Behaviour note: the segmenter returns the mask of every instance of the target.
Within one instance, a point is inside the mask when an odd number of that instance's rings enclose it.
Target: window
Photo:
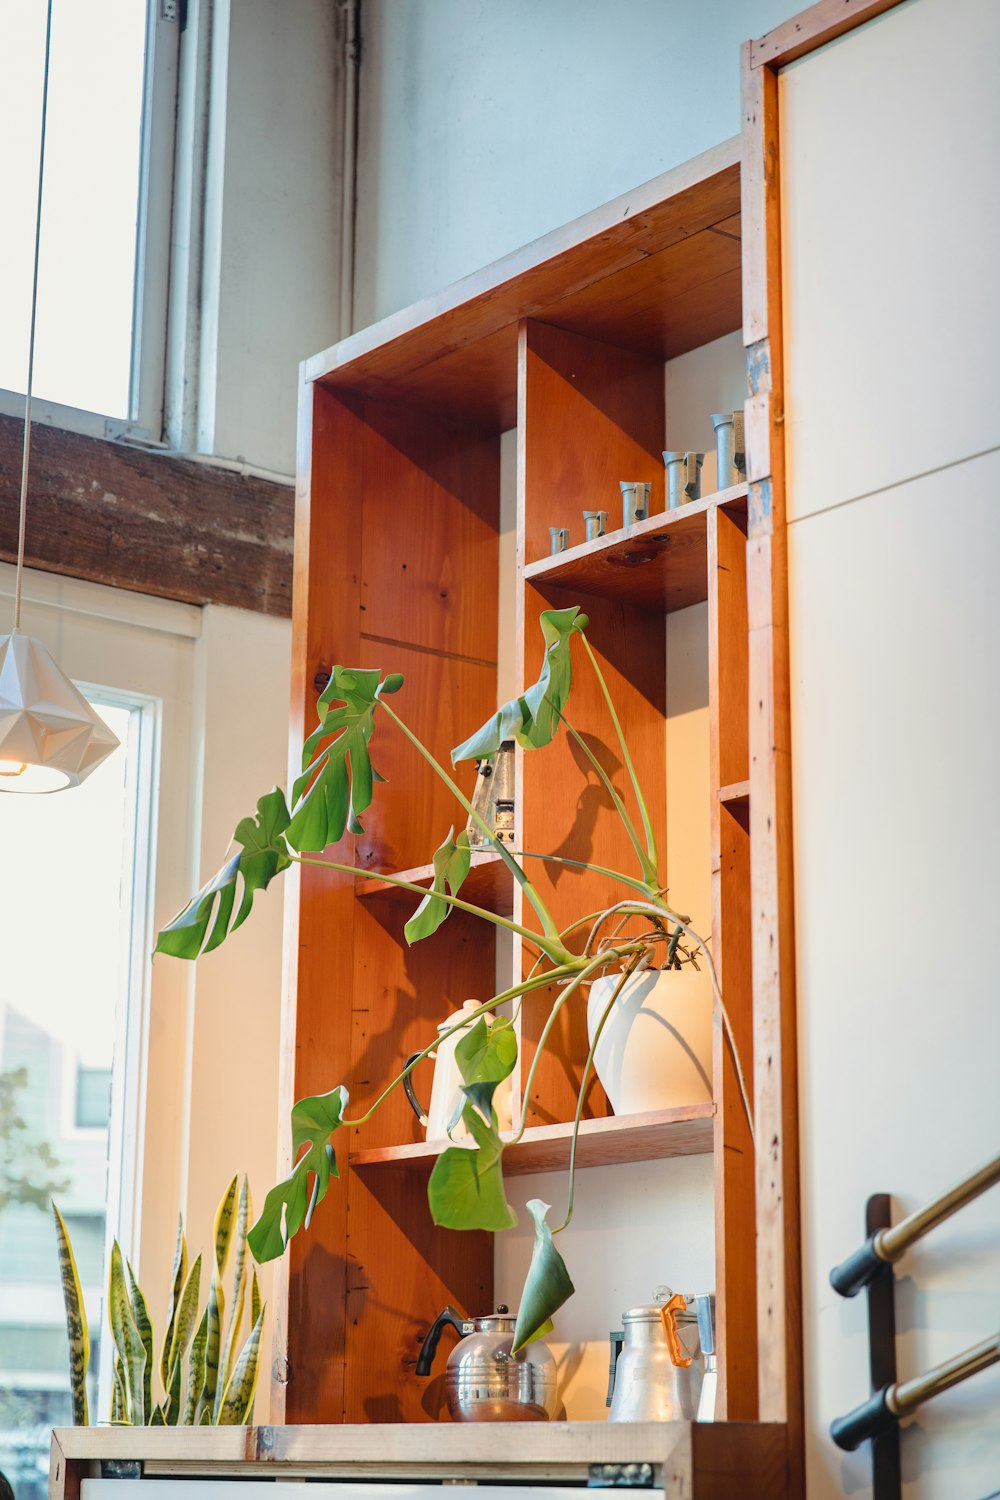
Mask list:
[[[107,1250],[111,1235],[125,1239],[120,1189],[126,1140],[135,1138],[138,1115],[134,1004],[134,946],[142,941],[147,908],[141,830],[149,827],[155,707],[91,689],[87,695],[123,744],[79,789],[46,798],[6,796],[0,804],[0,909],[3,913],[3,963],[0,967],[0,1464],[21,1500],[45,1500],[49,1427],[71,1421],[67,1345],[49,1198],[58,1202],[74,1245],[91,1335],[92,1420],[97,1421],[107,1400],[97,1395]]]
[[[77,0],[53,0],[52,34],[34,384],[43,420],[46,404],[91,412],[160,430],[166,307],[166,282],[177,26],[159,20],[159,6],[134,0],[102,0],[101,5],[80,5]],[[26,385],[46,13],[45,0],[11,0],[0,9],[0,131],[5,144],[2,179],[6,229],[0,246],[0,389],[21,394]],[[19,412],[20,404],[7,398],[3,409]]]

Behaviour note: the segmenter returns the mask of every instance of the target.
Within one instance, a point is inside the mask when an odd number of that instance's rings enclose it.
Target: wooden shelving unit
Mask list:
[[[613,1165],[632,1161],[664,1159],[678,1156],[710,1154],[713,1148],[714,1103],[632,1116],[591,1119],[582,1121],[577,1150],[577,1169]],[[568,1167],[572,1129],[568,1123],[528,1128],[520,1141],[508,1147],[504,1155],[504,1172],[513,1176]],[[420,1142],[415,1144],[355,1152],[348,1158],[353,1169],[362,1171],[422,1168],[429,1172],[446,1142]]]
[[[347,340],[307,363],[302,393],[294,619],[293,728],[312,729],[317,688],[336,661],[404,673],[395,708],[441,759],[496,708],[501,432],[518,427],[516,623],[523,682],[539,671],[538,611],[580,602],[657,824],[665,827],[665,614],[708,600],[712,778],[713,947],[747,1073],[752,1076],[748,775],[747,486],[738,486],[664,514],[664,362],[741,326],[740,147],[734,140],[435,297]],[[364,1128],[351,1128],[344,1174],[282,1264],[275,1408],[288,1422],[389,1422],[439,1417],[439,1399],[412,1375],[421,1334],[447,1301],[473,1311],[492,1304],[491,1239],[435,1230],[426,1211],[426,1176],[435,1156],[400,1090]],[[304,869],[291,881],[286,1101],[345,1082],[360,1114],[456,1004],[495,993],[493,931],[457,911],[431,940],[408,949],[401,931],[418,898],[367,873],[378,867],[424,886],[432,876],[426,861],[456,820],[457,808],[399,735],[380,734],[376,764],[384,777],[359,838],[341,846],[357,877]],[[714,1159],[721,1417],[757,1417],[754,1157],[730,1053],[718,1025],[712,1104],[661,1115],[614,1119],[598,1085],[589,1090],[579,1151],[584,1166],[711,1152]],[[517,848],[558,851],[626,869],[630,856],[612,807],[582,777],[566,735],[540,756],[517,756]],[[505,1159],[513,1172],[565,1167],[586,1023],[580,1012],[568,1016],[559,1051],[541,1060],[528,1132]],[[650,519],[550,558],[548,527],[582,528],[581,509],[614,509],[621,477],[652,481]],[[609,905],[619,891],[596,874],[531,867],[557,922]],[[519,889],[498,860],[477,856],[462,895],[530,926]],[[604,705],[587,672],[577,672],[573,692],[573,721],[620,779]],[[547,1007],[544,994],[523,1003],[522,1064],[528,1066]]]
[[[499,855],[475,851],[471,857],[471,867],[460,893],[462,901],[508,917],[512,914],[514,877]],[[408,913],[414,910],[420,899],[416,894],[378,877],[358,877],[355,893],[364,901],[380,900],[391,901],[406,906]],[[432,865],[423,865],[411,869],[394,872],[397,878],[425,887],[430,887],[434,873]]]

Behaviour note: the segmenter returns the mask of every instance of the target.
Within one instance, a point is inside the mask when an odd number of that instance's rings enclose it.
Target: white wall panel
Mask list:
[[[1000,94],[996,86],[996,57],[1000,49],[1000,7],[992,0],[913,0],[784,69],[780,79],[783,296],[786,338],[794,351],[795,377],[786,394],[789,514],[800,517],[1000,445],[996,366],[1000,335],[1000,299],[994,294],[1000,225]]]

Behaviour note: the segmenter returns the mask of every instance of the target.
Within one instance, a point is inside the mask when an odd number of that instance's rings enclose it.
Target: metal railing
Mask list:
[[[891,1222],[891,1201],[888,1194],[873,1195],[866,1207],[866,1240],[862,1246],[830,1272],[830,1283],[841,1296],[852,1297],[865,1287],[868,1293],[870,1378],[872,1394],[869,1399],[831,1424],[831,1437],[841,1449],[854,1450],[867,1440],[872,1442],[873,1500],[901,1500],[899,1424],[930,1399],[1000,1361],[1000,1331],[919,1376],[902,1382],[897,1379],[895,1341],[895,1262],[927,1234],[1000,1181],[1000,1155],[894,1227]]]

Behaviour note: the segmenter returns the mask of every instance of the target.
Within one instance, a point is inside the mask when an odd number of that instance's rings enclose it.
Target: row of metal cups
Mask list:
[[[721,490],[742,482],[746,475],[743,412],[714,413],[711,418],[716,439],[717,488]],[[705,452],[663,451],[663,457],[667,478],[667,511],[701,498],[701,474]],[[650,515],[651,481],[620,481],[623,509],[623,526],[627,529]],[[584,510],[585,537],[588,542],[601,537],[607,533],[608,512],[604,510]],[[569,529],[564,527],[549,527],[552,555],[565,551],[569,544]]]

